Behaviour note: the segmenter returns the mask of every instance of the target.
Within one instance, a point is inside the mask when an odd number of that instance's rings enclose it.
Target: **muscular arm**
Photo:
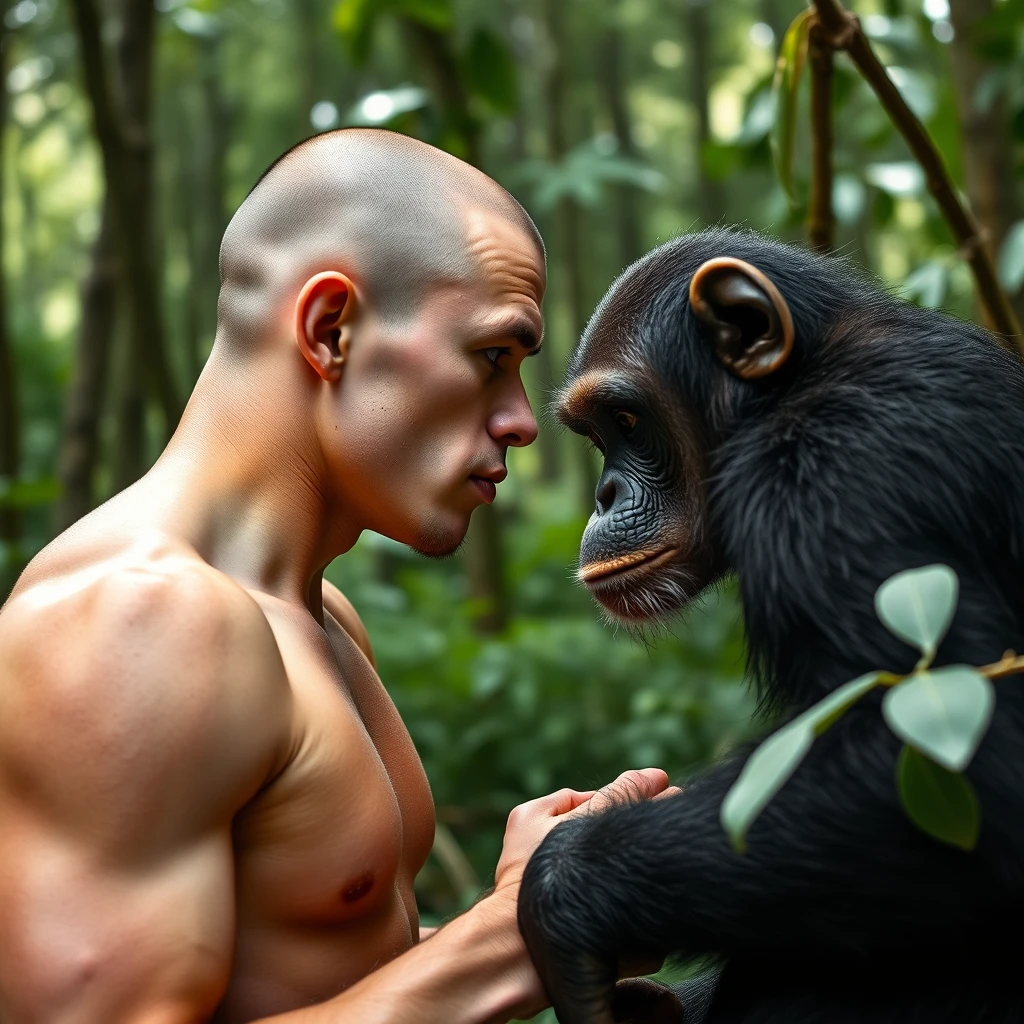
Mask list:
[[[78,586],[49,585],[22,592],[0,617],[0,819],[0,1018],[7,1024],[194,1024],[209,1019],[227,988],[234,943],[234,869],[230,828],[235,814],[283,766],[288,750],[291,695],[276,646],[263,616],[243,591],[205,575],[204,570],[121,571]],[[477,1024],[505,1019],[542,998],[515,926],[514,898],[506,893],[486,900],[433,938],[328,1002],[272,1018],[285,1024],[403,1024]]]

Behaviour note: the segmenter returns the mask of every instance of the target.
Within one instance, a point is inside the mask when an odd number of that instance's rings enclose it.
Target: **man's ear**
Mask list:
[[[355,290],[351,280],[341,272],[327,271],[313,276],[303,286],[296,301],[296,339],[303,356],[322,379],[331,382],[339,380],[348,354],[351,332],[351,324],[356,304]]]
[[[728,370],[741,379],[752,379],[770,375],[784,364],[792,351],[794,330],[789,308],[777,288],[761,271],[740,259],[720,257],[707,261],[698,268],[690,282],[689,299],[694,314],[705,326],[719,359]]]

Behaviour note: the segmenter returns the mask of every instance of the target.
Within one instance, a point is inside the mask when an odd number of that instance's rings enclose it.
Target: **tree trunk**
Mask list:
[[[698,154],[697,211],[703,227],[716,223],[724,212],[718,184],[709,178],[703,167],[703,154],[706,144],[711,141],[710,111],[711,57],[712,40],[709,27],[708,0],[683,0],[683,35],[688,54],[691,100],[697,113],[697,150]]]
[[[636,158],[636,151],[631,136],[629,116],[626,101],[626,77],[623,72],[623,35],[618,26],[613,26],[606,33],[601,46],[603,71],[599,78],[617,142],[618,153],[625,158]],[[623,269],[639,258],[643,251],[640,226],[640,197],[635,187],[624,183],[615,187],[615,208],[620,264]]]
[[[974,51],[972,37],[976,23],[994,12],[994,0],[950,0],[950,14],[955,36],[950,45],[953,79],[963,138],[963,156],[967,193],[973,212],[986,234],[989,251],[997,256],[1008,231],[1019,215],[1013,172],[1013,145],[1009,129],[1006,96],[1001,92],[985,110],[979,110],[975,102],[978,84],[992,68]],[[1019,320],[1024,321],[1024,294],[1019,294],[1011,301]]]
[[[565,0],[546,0],[546,26],[552,51],[552,62],[546,85],[548,153],[550,162],[555,165],[563,161],[569,148],[566,124],[569,114],[566,92],[565,58],[566,50],[565,16],[568,6]],[[563,198],[556,209],[557,240],[559,244],[563,279],[565,283],[570,319],[571,344],[575,345],[582,332],[589,315],[583,262],[580,209],[570,198]],[[593,494],[596,483],[594,468],[588,452],[582,445],[574,445],[580,506],[588,515],[593,506]],[[559,471],[555,470],[547,479],[556,479]]]
[[[6,287],[3,269],[5,226],[2,200],[0,203],[0,479],[12,483],[17,480],[20,467],[20,447],[18,382],[8,322],[6,303]],[[16,508],[5,504],[0,497],[0,604],[4,600],[20,569],[22,557],[20,547],[20,517]],[[0,201],[4,195],[4,175],[5,165],[2,142],[5,136],[7,105],[6,77],[7,31],[4,20],[8,5],[5,0],[0,3]]]
[[[117,480],[121,487],[137,478],[145,468],[145,389],[155,395],[163,412],[167,434],[174,430],[182,410],[167,360],[156,270],[156,247],[152,193],[152,150],[150,132],[151,69],[154,38],[154,9],[151,0],[124,0],[122,15],[123,28],[118,53],[121,103],[116,103],[110,87],[95,0],[72,0],[86,87],[101,152],[107,195],[111,198],[117,252],[124,276],[129,310],[129,359],[125,360],[119,394]]]
[[[81,316],[75,361],[67,394],[64,428],[58,458],[58,475],[62,485],[62,495],[57,507],[56,526],[59,533],[91,510],[94,502],[93,475],[97,461],[99,424],[106,385],[109,355],[114,328],[117,286],[119,275],[114,244],[113,219],[109,200],[104,200],[100,231],[93,245],[91,269],[82,289]]]

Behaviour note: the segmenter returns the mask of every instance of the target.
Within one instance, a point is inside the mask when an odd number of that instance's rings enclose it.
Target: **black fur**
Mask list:
[[[846,264],[749,234],[716,230],[670,242],[627,271],[598,310],[569,370],[577,375],[612,344],[647,365],[697,421],[707,444],[707,531],[716,564],[739,577],[753,678],[765,701],[794,714],[833,688],[871,669],[911,670],[916,654],[884,629],[873,609],[873,592],[893,572],[934,562],[950,564],[961,578],[958,610],[935,663],[985,664],[1024,644],[1024,367],[978,327],[897,301]],[[973,853],[951,848],[917,831],[900,806],[893,774],[899,743],[882,720],[876,698],[868,698],[830,729],[752,827],[745,856],[732,852],[719,820],[721,802],[749,752],[748,747],[691,781],[679,797],[624,807],[562,825],[551,833],[528,865],[520,898],[520,925],[563,1023],[601,1022],[618,954],[716,955],[725,961],[708,1024],[1024,1022],[1020,932],[1024,899],[1024,676],[999,681],[993,724],[967,772],[982,805],[981,835]],[[712,256],[740,256],[769,275],[791,308],[796,329],[795,351],[782,371],[758,381],[739,381],[720,366],[688,305],[688,281],[699,265]]]

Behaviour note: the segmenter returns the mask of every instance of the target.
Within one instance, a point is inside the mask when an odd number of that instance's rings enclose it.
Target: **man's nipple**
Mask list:
[[[343,902],[350,904],[358,901],[367,895],[371,890],[374,884],[374,876],[372,872],[359,878],[342,890],[342,898]]]

